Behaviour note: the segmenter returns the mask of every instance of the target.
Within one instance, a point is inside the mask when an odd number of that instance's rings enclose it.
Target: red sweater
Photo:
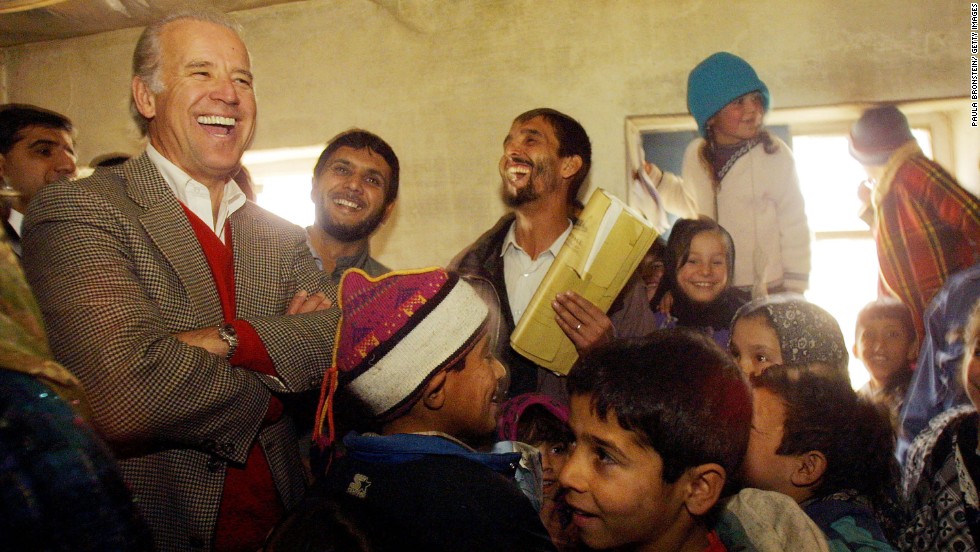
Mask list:
[[[266,536],[282,517],[284,509],[275,486],[270,468],[261,445],[257,438],[251,448],[244,466],[229,465],[226,470],[226,477],[214,536],[213,549],[220,552],[243,551],[251,552],[260,549]],[[221,302],[225,320],[234,326],[239,338],[239,346],[231,360],[232,365],[275,376],[275,367],[256,331],[248,322],[236,319],[235,284],[233,241],[230,224],[226,223],[225,231],[229,244],[222,243],[209,226],[184,206],[184,210],[208,261]],[[278,421],[282,414],[283,406],[277,398],[271,397],[264,425]]]

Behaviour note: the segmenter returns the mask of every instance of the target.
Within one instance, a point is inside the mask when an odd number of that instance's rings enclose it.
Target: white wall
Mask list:
[[[768,85],[778,107],[966,96],[969,83],[969,3],[958,0],[842,1],[737,0],[729,2],[682,0],[381,0],[309,1],[236,13],[245,27],[259,93],[259,129],[254,149],[314,145],[351,126],[372,129],[390,142],[403,162],[402,190],[396,214],[375,240],[375,252],[392,267],[442,264],[485,229],[504,211],[497,197],[500,144],[514,116],[533,107],[552,106],[581,120],[594,142],[592,182],[624,197],[625,116],[686,113],[686,74],[699,60],[720,49],[748,58]],[[35,103],[69,114],[79,126],[78,147],[82,162],[109,150],[139,151],[136,134],[127,113],[130,56],[139,28],[89,37],[1,49],[4,100]],[[957,158],[957,171],[973,170],[966,180],[975,182],[979,147]],[[980,134],[975,128],[963,130],[964,140],[976,145]]]

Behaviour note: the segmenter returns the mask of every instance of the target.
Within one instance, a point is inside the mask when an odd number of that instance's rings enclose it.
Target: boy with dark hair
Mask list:
[[[492,313],[473,285],[440,268],[396,272],[374,279],[354,268],[342,277],[339,302],[342,318],[332,365],[324,382],[314,435],[324,448],[332,444],[334,392],[340,390],[339,400],[356,401],[380,434],[350,432],[344,439],[344,455],[335,459],[320,484],[320,492],[334,498],[367,524],[364,528],[377,550],[486,550],[555,550],[532,505],[512,480],[521,454],[479,453],[470,446],[495,431],[499,398],[506,371],[491,353]]]
[[[891,519],[894,498],[890,496],[898,480],[898,465],[893,455],[894,435],[882,412],[871,402],[859,397],[846,382],[827,376],[828,368],[817,363],[803,366],[774,366],[750,378],[753,388],[753,409],[752,430],[743,471],[746,486],[780,492],[792,497],[826,534],[833,550],[889,551],[893,549],[882,528],[895,529]]]
[[[656,331],[644,339],[618,341],[593,353],[571,371],[567,384],[571,398],[571,425],[576,437],[574,449],[559,478],[567,492],[566,499],[583,542],[592,549],[726,551],[713,527],[716,502],[722,497],[746,450],[751,420],[751,398],[743,373],[725,353],[707,337],[686,329]]]
[[[870,381],[857,393],[888,409],[893,427],[897,428],[899,413],[912,377],[912,366],[916,359],[917,353],[915,326],[908,307],[895,298],[882,298],[866,305],[857,315],[853,354],[863,362],[870,376]]]

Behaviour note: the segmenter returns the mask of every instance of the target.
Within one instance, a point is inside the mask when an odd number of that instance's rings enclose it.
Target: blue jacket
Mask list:
[[[513,477],[520,458],[518,453],[497,454],[475,452],[449,439],[434,435],[402,434],[387,436],[368,436],[351,433],[344,438],[345,455],[335,460],[320,486],[320,491],[344,504],[362,524],[373,545],[380,550],[459,550],[488,551],[517,550],[525,551],[554,550],[548,534],[531,504],[514,483]]]

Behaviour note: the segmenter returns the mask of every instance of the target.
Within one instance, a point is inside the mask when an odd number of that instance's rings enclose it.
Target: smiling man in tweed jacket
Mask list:
[[[118,167],[101,169],[83,181],[50,184],[32,201],[25,227],[26,270],[39,300],[56,357],[82,380],[90,397],[95,423],[120,457],[122,470],[152,530],[158,550],[255,550],[286,509],[300,500],[305,484],[292,422],[276,395],[317,387],[331,356],[338,314],[330,305],[336,293],[313,263],[303,231],[247,201],[232,179],[253,134],[256,111],[248,53],[233,23],[220,14],[196,13],[170,17],[147,28],[136,47],[132,87],[134,116],[149,141],[146,153]]]

